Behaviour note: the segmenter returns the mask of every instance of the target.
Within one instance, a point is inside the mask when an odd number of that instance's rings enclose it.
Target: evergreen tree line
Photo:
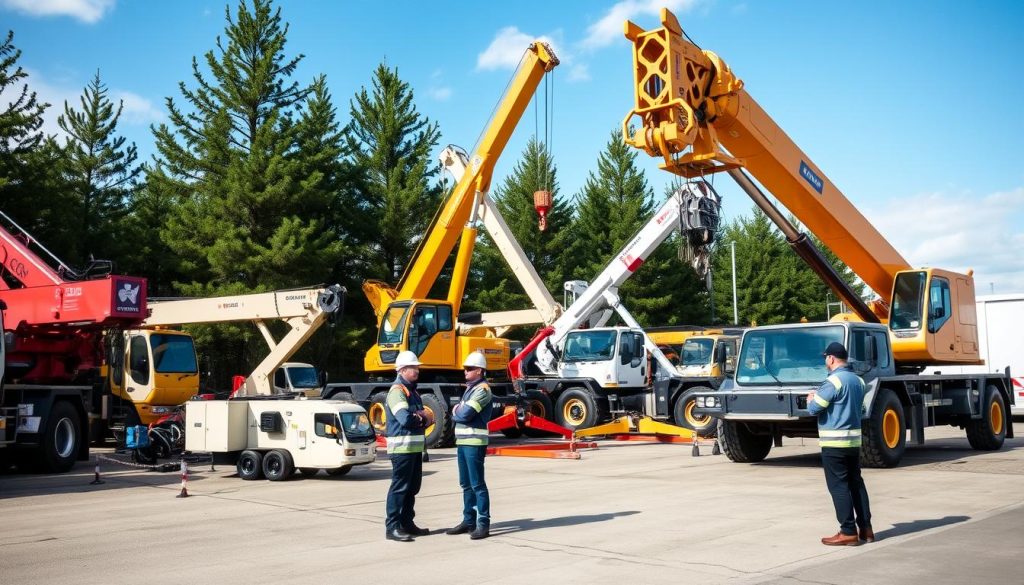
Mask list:
[[[303,57],[286,51],[288,26],[270,0],[242,0],[234,11],[225,8],[225,32],[201,59],[192,57],[192,79],[179,83],[180,96],[166,98],[167,122],[152,126],[156,155],[145,163],[117,129],[124,104],[113,102],[98,70],[76,104],[65,103],[58,121],[63,137],[42,133],[43,116],[52,105],[39,102],[18,62],[21,56],[10,31],[0,47],[0,134],[0,209],[71,266],[85,268],[93,258],[115,260],[117,272],[148,277],[150,297],[225,295],[338,282],[351,291],[341,325],[320,331],[298,357],[328,368],[335,378],[360,375],[362,355],[375,339],[375,319],[359,287],[366,278],[396,283],[445,195],[446,185],[435,157],[441,132],[436,122],[417,110],[414,93],[395,68],[379,64],[366,85],[349,99],[346,120],[340,116],[323,74],[303,85],[294,74]],[[614,131],[580,191],[567,197],[558,191],[557,166],[543,143],[531,139],[511,173],[491,193],[517,239],[556,299],[565,279],[591,280],[650,217],[668,192],[657,197],[636,165],[637,153]],[[801,262],[762,213],[724,225],[714,252],[711,291],[679,257],[677,238],[659,248],[619,293],[643,325],[732,323],[731,242],[735,242],[739,322],[766,324],[826,318],[827,288]],[[491,241],[481,231],[463,310],[504,310],[528,307],[528,299]],[[266,354],[263,340],[250,326],[191,327],[204,366],[222,385],[230,374],[247,371]],[[538,232],[532,194],[542,188],[555,195],[546,231]],[[829,260],[853,283],[853,277],[828,250]]]

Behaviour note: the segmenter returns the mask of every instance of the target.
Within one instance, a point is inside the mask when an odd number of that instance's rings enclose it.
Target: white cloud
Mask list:
[[[883,209],[865,209],[865,215],[913,267],[938,267],[962,272],[973,268],[977,294],[1024,292],[1024,220],[1024,186],[1010,191],[998,192],[980,197],[969,192],[955,193],[931,193],[898,200]]]
[[[108,11],[113,9],[116,0],[0,0],[0,6],[26,14],[34,16],[69,16],[83,22],[92,24],[99,21]]]
[[[148,125],[152,123],[163,121],[165,117],[163,110],[155,106],[152,101],[132,92],[126,91],[114,91],[111,98],[114,103],[123,102],[123,109],[119,123],[138,125]]]
[[[622,0],[611,7],[603,17],[588,27],[587,36],[581,43],[584,48],[595,49],[606,46],[619,39],[623,38],[623,24],[626,20],[635,19],[640,16],[659,16],[661,8],[666,8],[676,14],[687,11],[694,7],[700,0]]]
[[[518,65],[528,47],[535,41],[539,40],[552,45],[553,49],[563,62],[565,61],[555,43],[547,36],[536,37],[526,34],[513,25],[500,30],[490,44],[477,58],[477,70],[515,69]]]
[[[452,96],[452,88],[445,86],[441,87],[431,87],[426,90],[429,97],[437,101],[446,101]]]
[[[591,78],[588,66],[586,63],[582,63],[574,65],[570,69],[568,78],[570,82],[589,81]]]

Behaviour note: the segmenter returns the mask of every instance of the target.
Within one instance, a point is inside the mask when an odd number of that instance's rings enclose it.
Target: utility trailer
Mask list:
[[[301,398],[290,399],[249,397],[229,400],[191,400],[185,407],[186,428],[185,445],[187,451],[212,453],[215,460],[236,465],[239,477],[245,480],[266,479],[276,481],[288,479],[296,470],[305,475],[313,475],[322,469],[333,475],[343,475],[356,466],[372,463],[376,457],[376,435],[363,408],[350,402]]]

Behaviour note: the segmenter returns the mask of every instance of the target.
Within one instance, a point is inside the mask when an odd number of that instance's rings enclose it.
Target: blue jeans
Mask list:
[[[846,448],[824,447],[821,451],[821,457],[826,478],[827,486],[832,498],[841,533],[848,535],[856,535],[859,529],[871,527],[871,515],[868,494],[862,478],[859,460],[860,448]]]
[[[463,522],[470,526],[489,527],[490,522],[489,505],[489,494],[484,475],[484,462],[487,446],[457,446],[457,458],[459,474],[459,482],[463,492],[464,507],[463,512]]]

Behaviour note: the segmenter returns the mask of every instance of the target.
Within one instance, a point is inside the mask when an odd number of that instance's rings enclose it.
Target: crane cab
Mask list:
[[[448,375],[461,380],[461,370],[452,370],[452,364],[461,365],[467,356],[476,351],[482,352],[487,360],[487,370],[499,374],[504,372],[509,360],[509,340],[475,334],[457,334],[457,324],[451,302],[436,300],[404,300],[392,302],[387,308],[380,322],[376,344],[367,353],[364,360],[365,371],[372,376],[389,375],[394,371],[394,362],[400,352],[407,350],[416,354],[421,362],[421,379],[426,381],[434,377]]]
[[[898,271],[894,282],[888,323],[894,356],[897,362],[916,365],[947,364],[981,364],[978,342],[975,296],[972,276],[934,268]]]
[[[162,329],[139,329],[124,332],[120,342],[110,349],[108,369],[109,382],[112,394],[133,404],[138,414],[140,424],[149,425],[198,393],[199,385],[199,372],[194,343],[191,336],[185,332]]]

